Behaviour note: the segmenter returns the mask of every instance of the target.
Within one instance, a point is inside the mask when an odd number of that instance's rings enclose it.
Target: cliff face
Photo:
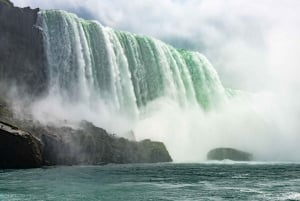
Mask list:
[[[36,26],[37,16],[39,9],[21,8],[14,7],[8,0],[1,0],[0,3],[0,80],[9,85],[15,85],[23,88],[19,89],[34,95],[36,95],[45,91],[48,81],[47,77],[46,58],[44,51],[42,37],[42,31]]]

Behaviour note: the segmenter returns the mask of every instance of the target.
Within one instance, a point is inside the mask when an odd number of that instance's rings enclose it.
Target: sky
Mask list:
[[[25,6],[38,7],[45,9],[63,9],[75,13],[81,17],[100,21],[104,25],[117,29],[155,37],[176,47],[199,51],[207,56],[218,72],[225,87],[245,90],[253,92],[259,92],[267,90],[276,90],[280,87],[287,85],[298,85],[298,79],[300,59],[298,55],[300,47],[300,0],[253,0],[249,1],[241,0],[162,0],[158,1],[148,0],[63,0],[13,0],[14,4],[21,7]]]

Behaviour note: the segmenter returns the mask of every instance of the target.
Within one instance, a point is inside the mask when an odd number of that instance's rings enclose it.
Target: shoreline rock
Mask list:
[[[28,133],[24,131],[20,130],[16,127],[6,123],[0,121],[0,169],[7,169],[34,168],[41,167],[43,163],[42,156],[42,145],[39,139]]]
[[[119,164],[128,163],[146,163],[167,162],[171,162],[172,160],[164,144],[160,142],[155,142],[148,140],[144,140],[139,142],[133,141],[107,133],[104,129],[94,126],[92,123],[83,121],[80,129],[75,129],[68,127],[54,128],[56,127],[42,127],[38,128],[39,132],[42,133],[41,140],[44,145],[43,153],[44,159],[49,165],[95,165],[113,163]]]
[[[220,147],[222,148],[217,148],[210,150],[207,154],[207,160],[223,160],[227,159],[235,161],[249,161],[253,160],[253,155],[247,152],[242,151],[237,149]]]
[[[89,122],[83,121],[79,129],[74,129],[70,127],[62,127],[46,126],[29,121],[22,120],[22,125],[22,129],[7,123],[0,121],[0,169],[12,169],[35,168],[44,166],[67,165],[102,165],[112,163],[118,164],[133,163],[147,163],[172,162],[172,159],[163,143],[149,140],[149,139],[138,142],[118,137],[115,135],[107,133],[104,129],[95,126]],[[16,122],[21,120],[11,120]],[[26,124],[25,131],[23,130]],[[2,118],[0,114],[0,119]]]

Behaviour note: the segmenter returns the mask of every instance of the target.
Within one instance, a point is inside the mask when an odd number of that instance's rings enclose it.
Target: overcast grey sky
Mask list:
[[[62,9],[77,13],[81,17],[88,19],[95,19],[105,25],[113,28],[151,36],[158,38],[177,47],[200,51],[206,55],[218,71],[225,86],[252,91],[259,91],[279,86],[293,84],[298,86],[300,41],[300,1],[296,0],[193,0],[186,1],[182,0],[162,0],[156,1],[148,0],[35,0],[13,0],[15,5],[37,7],[48,9]]]

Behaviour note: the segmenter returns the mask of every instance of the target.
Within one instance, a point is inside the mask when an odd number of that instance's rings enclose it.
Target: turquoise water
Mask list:
[[[0,200],[57,200],[61,201],[74,200],[100,200],[104,201],[117,200],[133,201],[138,200],[176,200],[180,201],[187,200],[300,200],[300,164],[270,164],[260,163],[238,164],[207,164],[149,164],[119,165],[72,167],[57,167],[26,170],[9,170],[1,171],[0,176]]]

